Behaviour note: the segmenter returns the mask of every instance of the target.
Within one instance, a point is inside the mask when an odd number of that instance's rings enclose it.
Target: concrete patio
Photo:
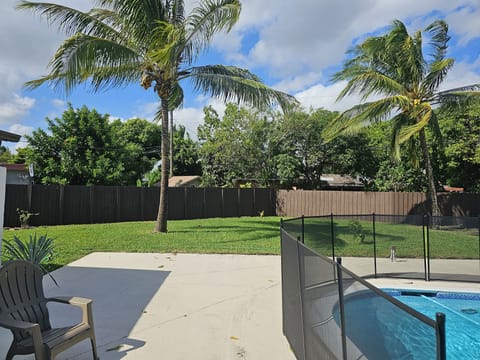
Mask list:
[[[93,299],[95,327],[99,353],[101,360],[118,359],[223,359],[279,359],[291,360],[295,357],[282,333],[281,316],[281,289],[280,256],[204,255],[182,254],[93,253],[52,273],[61,287],[56,287],[48,276],[44,278],[47,296],[64,295],[74,295]],[[89,341],[84,341],[62,355],[59,359],[91,359]],[[51,306],[52,319],[58,319],[54,326],[65,324],[73,317],[79,320],[80,312],[69,315],[70,306]],[[0,328],[0,359],[4,358],[11,339],[10,333]],[[33,356],[18,356],[14,359],[33,359]]]

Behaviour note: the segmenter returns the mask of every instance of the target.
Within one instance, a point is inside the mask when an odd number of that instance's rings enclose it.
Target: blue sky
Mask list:
[[[292,1],[272,0],[244,0],[239,22],[229,34],[222,34],[216,37],[209,52],[200,59],[201,63],[218,64],[231,64],[247,68],[261,77],[267,84],[296,96],[306,108],[323,107],[332,110],[342,110],[357,102],[356,98],[351,97],[338,104],[334,101],[344,84],[328,82],[331,74],[338,69],[345,57],[345,53],[353,44],[369,35],[381,33],[395,18],[404,21],[412,32],[423,28],[434,20],[442,18],[448,22],[452,38],[448,55],[456,59],[455,65],[442,87],[447,88],[480,82],[480,0],[463,1],[443,0],[404,0],[400,1],[380,0],[339,0],[335,1],[305,0]],[[60,117],[69,102],[75,107],[87,106],[117,118],[141,117],[151,120],[156,107],[157,98],[152,91],[145,91],[137,83],[125,88],[93,93],[83,86],[74,91],[68,98],[60,93],[52,92],[46,85],[31,92],[22,89],[23,83],[46,73],[48,61],[64,36],[29,13],[19,12],[14,9],[17,0],[2,0],[2,10],[0,16],[0,76],[2,83],[0,90],[0,129],[24,135],[46,126],[45,117]],[[189,84],[185,82],[186,99],[183,109],[176,112],[175,122],[184,125],[194,138],[197,126],[202,122],[202,108],[210,103],[221,112],[225,106],[221,102],[204,95],[191,93]],[[58,3],[85,10],[92,6],[92,2],[87,0],[65,0]],[[195,5],[195,1],[186,1],[187,9]]]

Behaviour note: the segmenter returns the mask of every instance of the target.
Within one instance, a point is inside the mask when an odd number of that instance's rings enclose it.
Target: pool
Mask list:
[[[396,305],[377,295],[367,292],[360,291],[345,296],[345,327],[350,349],[357,349],[369,359],[389,359],[428,360],[436,358],[436,338],[434,329],[415,317],[408,314]],[[443,312],[446,316],[446,331],[447,359],[480,359],[480,294],[465,294],[438,292],[417,292],[409,290],[401,290],[385,289],[384,291],[409,306],[433,320],[437,312]],[[338,323],[338,306],[333,316]]]
[[[446,336],[447,356],[451,359],[480,359],[480,294],[464,293],[438,292],[424,292],[401,290],[387,290],[386,292],[395,297],[399,300],[430,318],[435,319],[435,313],[442,312],[446,315]]]

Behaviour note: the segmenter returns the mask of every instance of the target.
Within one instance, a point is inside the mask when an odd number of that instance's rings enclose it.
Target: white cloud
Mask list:
[[[34,106],[35,102],[35,98],[25,97],[21,97],[15,94],[6,99],[5,98],[0,101],[0,124],[9,124],[20,119],[26,114],[28,113],[30,109]]]
[[[276,0],[244,0],[241,18],[234,30],[236,36],[227,35],[233,42],[229,43],[224,39],[218,40],[217,45],[225,44],[229,46],[217,46],[226,53],[227,59],[238,61],[241,66],[268,71],[273,79],[292,78],[310,73],[322,73],[326,67],[335,66],[344,58],[346,50],[350,48],[353,40],[367,33],[371,33],[389,25],[393,19],[413,21],[412,30],[416,30],[418,25],[422,28],[438,14],[443,14],[452,19],[451,30],[456,31],[464,39],[479,35],[478,0],[455,2],[448,0],[429,0],[420,2],[416,0],[390,1],[363,0],[359,1],[344,0],[332,1],[305,0],[294,2],[283,2],[280,7]],[[247,55],[240,44],[238,36],[245,42],[257,30],[258,35]],[[473,10],[459,10],[458,6],[474,4]],[[462,25],[457,27],[455,16],[463,18]],[[432,14],[433,8],[437,11]]]
[[[315,109],[318,108],[324,108],[333,111],[342,111],[347,109],[360,102],[360,98],[357,96],[350,96],[345,98],[338,102],[336,100],[339,93],[345,87],[346,83],[344,81],[330,85],[316,84],[303,91],[296,93],[295,96],[301,103],[306,110],[311,107]]]
[[[462,63],[455,63],[454,67],[451,69],[440,89],[445,90],[480,83],[480,57],[478,57],[476,62],[472,64]]]
[[[9,127],[9,131],[16,134],[21,135],[29,135],[33,132],[34,128],[33,127],[20,124],[14,124]]]

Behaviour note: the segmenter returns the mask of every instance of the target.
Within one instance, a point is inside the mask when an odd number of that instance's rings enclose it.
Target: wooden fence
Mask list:
[[[71,186],[49,185],[7,185],[6,190],[4,225],[8,227],[20,226],[16,208],[39,214],[31,217],[30,225],[50,225],[118,222],[125,221],[148,221],[156,219],[159,201],[159,187],[146,188],[131,186]],[[175,188],[170,188],[168,194],[168,216],[169,220],[221,217],[256,216],[261,212],[266,216],[275,215],[275,191],[271,189]]]
[[[249,189],[225,188],[170,188],[168,195],[168,219],[187,219],[221,217],[257,216],[262,212],[265,216],[276,215],[286,217],[323,215],[332,213],[337,214],[369,214],[373,213],[387,215],[423,214],[427,210],[425,193],[385,193],[338,191],[292,191],[255,188]],[[46,225],[99,223],[129,221],[150,221],[156,219],[159,199],[159,187],[143,188],[131,186],[71,186],[49,185],[7,185],[4,224],[8,227],[19,226],[17,208],[40,214],[31,218],[31,225]],[[480,194],[442,194],[439,199],[443,214],[454,216],[480,216]]]
[[[370,214],[374,213],[384,215],[413,215],[426,213],[429,209],[425,193],[414,193],[392,192],[387,193],[375,192],[331,191],[295,191],[279,190],[277,194],[277,202],[276,207],[278,216],[284,216],[295,217],[304,215],[311,216],[332,214]],[[443,216],[480,216],[480,194],[447,194],[441,193],[439,197],[439,205]]]

